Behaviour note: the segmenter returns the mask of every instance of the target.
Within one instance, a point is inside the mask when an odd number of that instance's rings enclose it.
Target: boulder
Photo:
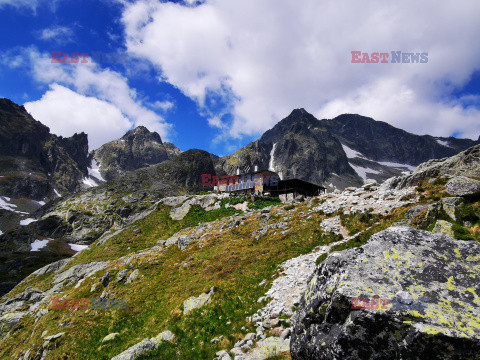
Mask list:
[[[126,283],[128,284],[133,282],[138,278],[139,274],[139,270],[137,269],[135,269],[130,275],[127,280]]]
[[[2,316],[0,316],[0,334],[2,334],[6,333],[21,321],[28,313],[26,312],[18,312],[14,313],[8,313]]]
[[[453,226],[450,222],[442,220],[437,220],[434,227],[432,231],[435,233],[439,233],[451,236],[452,238],[454,235],[454,231],[453,233],[452,226]]]
[[[464,203],[464,199],[460,197],[450,197],[446,198],[443,198],[441,201],[443,210],[447,213],[446,214],[456,221],[461,221],[461,213],[460,208],[463,203]]]
[[[134,345],[126,350],[120,354],[112,358],[111,360],[133,360],[141,355],[145,354],[158,348],[158,343],[155,342],[147,338],[142,341]]]
[[[256,343],[258,347],[254,349],[245,356],[243,360],[263,360],[271,358],[283,353],[289,351],[290,347],[290,340],[276,337],[269,337]]]
[[[155,337],[151,339],[154,342],[160,343],[163,342],[171,342],[174,340],[175,336],[171,331],[167,330],[159,334]]]
[[[447,193],[454,195],[465,197],[471,197],[480,195],[480,181],[476,180],[466,177],[462,176],[458,176],[451,179],[445,186]]]
[[[442,235],[407,227],[393,227],[374,235],[361,247],[331,254],[318,266],[310,279],[293,320],[294,326],[291,341],[291,359],[476,359],[480,352],[480,288],[478,275],[480,271],[480,244],[476,242],[461,241]]]
[[[102,339],[102,343],[109,342],[114,340],[119,336],[121,335],[118,333],[112,333],[106,336]]]
[[[377,181],[373,179],[366,179],[362,187],[365,190],[369,190],[378,185]]]
[[[183,307],[184,307],[183,314],[187,314],[193,310],[199,308],[200,308],[208,304],[211,300],[213,296],[214,292],[214,288],[212,287],[208,293],[204,293],[197,297],[191,297],[184,302]]]
[[[123,269],[118,272],[116,278],[116,282],[120,283],[124,281],[125,281],[126,277],[127,277],[128,271],[127,269]]]
[[[182,235],[178,237],[178,248],[181,250],[183,250],[187,248],[189,244],[192,240],[191,239],[188,235]]]
[[[405,219],[407,219],[409,224],[412,224],[421,229],[426,229],[433,224],[435,220],[438,215],[440,208],[440,204],[436,203],[437,204],[425,205],[418,205],[408,210],[405,214]]]
[[[105,287],[109,284],[110,280],[110,274],[108,270],[107,269],[101,279],[102,286],[103,285]]]

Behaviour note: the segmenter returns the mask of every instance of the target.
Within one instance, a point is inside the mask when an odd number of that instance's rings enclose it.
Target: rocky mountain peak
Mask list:
[[[92,152],[92,157],[100,167],[100,173],[105,180],[111,180],[126,172],[135,170],[152,165],[158,164],[164,161],[180,154],[182,152],[172,144],[163,143],[160,135],[156,132],[152,132],[143,126],[139,126],[134,129],[129,131],[121,138],[105,144],[98,149]]]
[[[157,132],[150,132],[146,127],[142,126],[139,126],[134,129],[127,132],[127,133],[120,139],[130,141],[128,142],[135,141],[139,142],[146,141],[154,141],[159,143],[162,144],[162,140],[160,136]]]

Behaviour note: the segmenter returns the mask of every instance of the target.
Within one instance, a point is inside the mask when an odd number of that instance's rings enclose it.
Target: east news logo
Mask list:
[[[428,63],[428,52],[417,53],[409,52],[396,51],[386,52],[375,52],[371,53],[358,51],[351,51],[351,63]]]

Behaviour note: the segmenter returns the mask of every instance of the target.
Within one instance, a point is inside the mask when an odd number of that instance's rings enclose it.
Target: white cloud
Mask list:
[[[175,105],[174,102],[166,100],[164,101],[156,101],[152,104],[151,105],[153,108],[161,110],[164,112],[166,112],[173,109]]]
[[[55,10],[56,4],[56,3],[60,1],[61,0],[0,0],[0,9],[5,6],[12,6],[18,8],[29,8],[35,12],[39,6],[44,4],[49,6],[52,10]]]
[[[51,57],[39,53],[33,48],[29,48],[30,61],[34,78],[42,83],[63,85],[59,88],[55,85],[37,102],[36,108],[31,108],[33,117],[37,118],[37,109],[42,109],[42,118],[38,117],[39,121],[50,124],[59,117],[52,117],[51,121],[45,118],[54,112],[45,110],[54,104],[52,99],[72,97],[70,103],[79,104],[78,96],[99,100],[101,103],[113,106],[124,118],[130,120],[127,128],[125,122],[120,122],[121,127],[113,126],[113,130],[123,129],[123,133],[116,131],[109,133],[100,129],[96,133],[95,126],[97,120],[91,117],[73,118],[69,117],[63,118],[62,123],[57,126],[51,126],[54,133],[64,136],[69,136],[75,132],[86,129],[90,139],[90,149],[94,149],[106,142],[118,137],[124,133],[131,125],[136,126],[143,125],[152,131],[157,131],[164,140],[168,140],[168,133],[171,127],[160,115],[146,108],[138,98],[135,90],[129,87],[127,79],[118,73],[107,69],[103,69],[91,62],[82,64],[63,64],[51,63]],[[91,101],[87,102],[83,101],[81,106],[95,105],[90,111],[96,113],[99,108],[98,103]],[[106,122],[120,119],[110,108]],[[64,89],[68,87],[76,91],[68,93]],[[80,118],[86,123],[82,126],[78,126]],[[43,108],[38,102],[44,102],[48,103]],[[88,108],[83,111],[88,113]]]
[[[159,68],[159,79],[170,83],[203,106],[211,119],[222,115],[223,108],[217,115],[208,102],[210,94],[226,99],[233,110],[234,122],[228,123],[230,136],[263,132],[289,113],[293,108],[302,107],[319,116],[334,116],[344,112],[355,112],[375,118],[416,133],[433,133],[437,135],[449,135],[455,131],[475,139],[480,131],[479,109],[449,98],[451,91],[465,84],[474,71],[479,70],[480,44],[477,39],[480,28],[477,15],[480,11],[480,2],[453,3],[430,0],[420,2],[412,0],[397,2],[367,1],[321,2],[317,0],[306,0],[301,3],[288,1],[224,0],[211,0],[197,6],[186,6],[182,4],[152,0],[139,0],[126,4],[122,19],[125,27],[127,49],[132,55],[149,61]],[[407,52],[428,52],[428,64],[351,64],[352,50],[389,52],[399,50]],[[221,129],[217,120],[211,120],[210,125]]]
[[[65,136],[70,136],[77,132],[84,132],[88,134],[89,138],[90,149],[95,149],[102,145],[107,141],[121,137],[132,125],[119,109],[110,103],[96,98],[81,95],[67,88],[57,84],[53,84],[40,100],[24,104],[26,109],[33,117],[49,127],[53,133]]]
[[[54,26],[41,30],[38,34],[39,38],[43,40],[52,41],[56,42],[58,44],[65,44],[73,41],[74,33],[72,29],[68,27],[64,26]]]

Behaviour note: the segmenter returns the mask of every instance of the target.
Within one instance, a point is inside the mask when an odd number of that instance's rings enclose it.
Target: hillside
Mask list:
[[[0,358],[151,359],[290,359],[315,359],[323,342],[309,340],[322,338],[331,357],[340,356],[338,345],[361,340],[370,356],[380,356],[383,351],[397,351],[404,340],[412,341],[410,349],[420,355],[425,347],[431,349],[431,354],[454,359],[462,350],[466,359],[475,359],[480,341],[478,292],[471,283],[480,270],[480,210],[479,206],[480,184],[477,180],[480,161],[478,146],[449,159],[437,162],[435,176],[410,177],[410,181],[393,180],[379,187],[372,180],[360,187],[288,204],[281,204],[269,201],[251,203],[248,199],[231,199],[212,194],[168,197],[156,202],[148,215],[102,236],[73,258],[43,268],[31,275],[4,297],[0,306]],[[392,300],[385,310],[365,307],[353,311],[352,297],[369,299],[375,295]],[[368,275],[343,284],[350,278],[335,276],[334,267],[349,277],[358,269]],[[360,339],[353,336],[376,328],[383,329],[384,323],[392,333],[379,332]],[[346,359],[359,358],[359,354],[343,345],[341,356]],[[92,308],[92,298],[102,298],[102,308]],[[378,336],[388,337],[388,343],[377,349]],[[419,260],[421,251],[439,256]],[[446,265],[453,276],[438,277]],[[422,299],[421,307],[410,307],[410,298],[417,302]],[[392,308],[397,295],[406,302]],[[409,233],[422,242],[412,246]],[[311,333],[312,337],[300,337],[304,330]],[[313,309],[312,317],[305,316],[306,310]],[[444,172],[454,167],[455,176]],[[356,331],[348,332],[352,320]],[[453,322],[457,315],[462,325]],[[82,305],[76,299],[88,299]],[[437,293],[435,298],[423,296]],[[408,294],[399,293],[398,286]]]

